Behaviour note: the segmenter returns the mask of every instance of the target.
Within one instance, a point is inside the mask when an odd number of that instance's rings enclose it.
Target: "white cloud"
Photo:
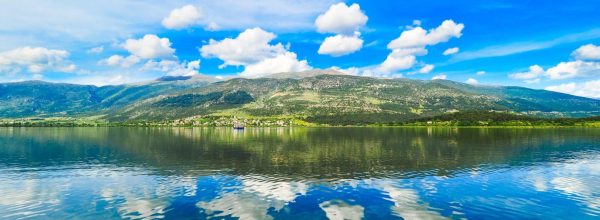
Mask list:
[[[403,31],[399,37],[391,41],[387,46],[387,48],[392,50],[383,63],[377,69],[377,71],[388,73],[412,68],[416,62],[416,56],[422,56],[427,54],[426,46],[434,45],[442,42],[446,42],[454,37],[457,38],[461,37],[464,26],[463,24],[458,24],[451,20],[444,20],[441,25],[428,31],[420,27],[415,27],[411,29]]]
[[[438,74],[440,75],[433,76],[432,79],[433,80],[444,80],[448,77],[444,74]]]
[[[131,67],[131,66],[136,64],[137,63],[141,60],[139,57],[132,55],[125,57],[124,57],[120,55],[113,55],[101,61],[98,63],[102,65],[113,66],[119,66],[125,68]]]
[[[103,46],[99,46],[97,47],[91,48],[86,51],[87,53],[92,54],[99,54],[103,52],[104,51],[104,47]]]
[[[531,66],[529,71],[520,73],[510,74],[509,77],[515,79],[522,79],[524,82],[529,84],[534,83],[538,83],[541,81],[540,77],[544,76],[552,80],[559,80],[579,78],[587,78],[600,77],[600,62],[579,60],[574,60],[576,61],[561,62],[555,66],[548,68],[546,71],[541,67],[537,65]],[[590,44],[579,47],[579,48],[572,52],[572,56],[578,59],[583,59],[592,60],[600,48]]]
[[[149,60],[141,70],[146,70],[151,69],[156,70],[156,68],[148,68],[148,63],[173,63],[178,66],[179,64],[175,55],[175,49],[171,48],[171,41],[167,38],[160,38],[155,35],[148,34],[139,39],[128,39],[121,46],[129,52],[130,56],[114,55],[99,61],[97,64],[109,66],[116,66],[124,68],[129,68],[139,63],[144,60]],[[155,61],[152,59],[160,59],[162,58],[166,58],[161,61]]]
[[[525,72],[522,72],[511,74],[508,76],[513,79],[525,80],[529,80],[537,78],[542,76],[545,72],[543,68],[538,65],[534,65],[529,67],[529,71]]]
[[[388,55],[386,59],[377,69],[378,71],[385,72],[393,72],[399,70],[403,70],[411,68],[416,62],[416,56],[426,55],[428,51],[424,48],[409,48],[405,49],[395,49]]]
[[[19,73],[24,67],[28,73],[39,74],[46,71],[73,72],[76,68],[76,65],[70,63],[67,59],[70,55],[68,51],[62,50],[56,50],[39,47],[21,47],[9,51],[1,52],[0,55],[0,72]]]
[[[430,64],[428,64],[424,66],[419,70],[419,73],[426,74],[430,72],[434,69],[435,66]]]
[[[475,75],[480,76],[484,75],[487,73],[484,71],[479,71],[475,73],[477,74]]]
[[[553,86],[549,86],[545,88],[546,90],[564,93],[580,96],[594,98],[600,98],[600,80],[592,80],[594,81],[589,81],[581,83],[567,83]]]
[[[316,27],[318,32],[323,33],[351,34],[359,30],[359,28],[365,25],[368,19],[368,17],[360,10],[360,6],[355,3],[349,6],[342,2],[330,6],[327,12],[318,16],[315,22]]]
[[[592,44],[588,44],[580,47],[573,52],[572,55],[574,57],[581,60],[600,60],[600,46],[597,46]]]
[[[352,67],[346,68],[344,69],[336,66],[332,66],[331,69],[341,72],[345,74],[352,75],[358,75],[362,72],[361,71],[360,69],[356,67]]]
[[[143,38],[137,39],[128,39],[123,45],[124,48],[132,54],[141,58],[146,59],[161,58],[168,57],[172,57],[176,49],[171,48],[171,41],[167,38],[159,38],[158,36],[150,34],[146,34]]]
[[[359,29],[366,24],[368,17],[360,10],[360,6],[356,3],[348,6],[344,3],[339,3],[330,6],[330,8],[324,13],[318,16],[315,22],[318,32],[323,33],[336,33],[337,35],[328,37],[325,39],[319,48],[318,53],[337,57],[353,53],[359,50],[363,47],[363,41],[360,37]]]
[[[276,73],[293,72],[298,72],[308,70],[313,68],[307,64],[306,60],[299,61],[297,58],[295,53],[291,52],[287,52],[278,55],[272,58],[268,58],[256,63],[252,64],[246,65],[244,71],[240,75],[244,77],[249,77],[251,78],[264,76]]]
[[[188,27],[193,25],[199,22],[202,17],[202,15],[199,9],[192,5],[186,5],[180,8],[173,9],[167,17],[162,20],[163,26],[169,29],[180,29]]]
[[[460,23],[458,24],[451,20],[444,20],[442,24],[434,29],[428,31],[420,27],[416,27],[409,30],[403,31],[399,37],[393,40],[388,44],[388,48],[391,49],[405,48],[422,47],[430,45],[435,45],[439,43],[446,42],[452,38],[459,38],[462,36],[462,32],[464,25]]]
[[[336,57],[346,55],[357,51],[361,49],[363,45],[363,40],[359,38],[358,33],[353,36],[346,36],[337,34],[339,35],[327,37],[324,41],[319,48],[318,54],[323,54],[330,55]]]
[[[259,28],[248,29],[241,33],[235,38],[228,38],[218,41],[211,39],[208,45],[204,45],[200,50],[203,57],[210,58],[217,58],[225,61],[220,67],[245,65],[245,68],[241,75],[247,77],[258,77],[275,73],[298,71],[302,71],[311,69],[306,60],[299,61],[296,54],[289,51],[280,43],[273,45],[269,44],[277,35],[263,30]]]
[[[213,22],[209,22],[205,27],[204,29],[208,31],[217,31],[221,29],[221,28],[217,23]]]
[[[600,76],[600,62],[587,62],[578,60],[576,61],[566,62],[562,62],[555,66],[550,68],[546,71],[546,75],[551,79],[564,79],[577,78],[596,77]]]
[[[409,55],[403,56],[395,55],[399,53],[396,53],[392,52],[392,53],[388,55],[386,59],[380,66],[380,67],[376,69],[383,72],[393,72],[399,70],[403,70],[411,68],[416,62],[416,57],[413,55]]]
[[[167,73],[169,74],[167,75],[176,76],[191,76],[199,74],[200,64],[200,60],[194,60],[196,61],[192,61],[185,63],[179,65],[179,68],[176,68]]]
[[[473,78],[469,78],[469,79],[464,82],[471,85],[476,85],[480,83],[475,79]]]
[[[235,38],[226,38],[220,41],[218,41],[211,39],[208,44],[201,47],[200,51],[203,57],[210,58],[217,58],[223,60],[224,62],[223,66],[231,65],[232,66],[246,65],[258,62],[267,58],[272,58],[287,51],[281,43],[273,45],[268,44],[277,36],[275,34],[265,31],[260,28],[252,28],[244,31]]]
[[[459,48],[457,47],[452,47],[454,48],[449,48],[444,51],[443,54],[444,55],[446,56],[458,53],[459,52]]]
[[[242,30],[257,26],[280,32],[287,32],[306,31],[314,29],[314,19],[336,1],[332,0],[265,0],[259,1],[215,0],[175,0],[162,2],[131,0],[110,1],[100,4],[88,1],[60,1],[60,4],[43,0],[30,0],[28,1],[17,1],[3,2],[0,8],[0,26],[2,30],[0,37],[0,51],[27,46],[43,46],[52,45],[52,47],[65,48],[75,51],[91,45],[98,45],[146,33],[155,33],[157,26],[172,9],[191,3],[202,6],[203,21],[212,21],[218,24],[223,30]]]
[[[166,60],[156,61],[150,60],[144,64],[142,70],[149,70],[160,71],[165,73],[170,76],[191,76],[199,74],[200,64],[201,60],[196,60],[188,62],[185,61],[180,63],[174,60]]]

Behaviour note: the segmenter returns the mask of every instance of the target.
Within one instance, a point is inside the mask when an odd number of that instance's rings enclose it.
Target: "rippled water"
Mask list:
[[[0,219],[103,219],[136,218],[198,219],[211,218],[274,219],[360,219],[402,218],[410,219],[482,218],[591,219],[600,218],[600,129],[566,128],[552,129],[401,128],[258,128],[235,131],[229,128],[0,128]]]

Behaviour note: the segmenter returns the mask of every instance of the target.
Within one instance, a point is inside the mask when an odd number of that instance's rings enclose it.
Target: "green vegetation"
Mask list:
[[[595,126],[592,119],[575,119],[600,115],[600,100],[586,98],[542,90],[536,90],[519,87],[475,86],[444,80],[427,81],[404,79],[382,79],[338,74],[328,71],[290,74],[295,77],[279,77],[250,79],[238,78],[217,82],[195,77],[163,78],[155,81],[137,84],[101,87],[67,84],[59,84],[36,81],[0,84],[0,118],[5,118],[0,125],[5,126],[69,125],[78,126],[126,125],[145,126],[226,126],[237,120],[250,120],[249,125],[262,126],[292,125],[313,126],[317,125],[342,126],[348,125],[367,126],[379,125],[384,126],[424,125],[447,126],[572,126],[576,125]]]
[[[444,114],[439,116],[423,118],[400,123],[392,125],[425,126],[519,126],[573,126],[596,127],[600,127],[600,116],[589,117],[585,118],[546,118],[532,117],[507,113],[497,112],[459,112],[461,113]]]
[[[214,92],[206,94],[189,94],[177,96],[169,97],[153,104],[153,107],[188,107],[196,105],[203,105],[211,103],[214,104],[229,104],[233,105],[238,104],[246,104],[255,100],[247,93],[243,91],[234,91],[232,92]]]
[[[520,127],[577,126],[582,127],[600,127],[600,116],[581,118],[544,118],[497,112],[457,112],[431,117],[425,117],[417,119],[407,119],[401,115],[379,114],[364,114],[320,115],[301,118],[291,117],[242,117],[221,115],[221,116],[214,115],[198,116],[173,120],[151,121],[142,120],[122,122],[110,122],[94,118],[46,118],[0,119],[0,127],[49,127],[53,126],[64,127],[120,126],[153,127],[231,127],[234,123],[238,122],[250,127],[281,127],[298,126],[302,127],[337,126],[436,126],[440,127],[449,126],[472,126],[485,127],[489,126]]]

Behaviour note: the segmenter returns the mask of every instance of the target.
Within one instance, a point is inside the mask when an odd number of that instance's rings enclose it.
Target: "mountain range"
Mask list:
[[[373,118],[373,121],[382,120],[403,120],[440,115],[445,113],[469,111],[494,111],[511,112],[544,117],[576,117],[595,116],[600,114],[600,100],[581,97],[543,90],[538,90],[521,87],[503,86],[472,85],[446,80],[385,79],[348,75],[332,70],[312,70],[298,73],[283,73],[255,79],[235,78],[224,80],[201,76],[185,77],[163,77],[150,82],[120,85],[98,86],[30,81],[0,84],[0,118],[47,117],[95,117],[113,121],[147,120],[152,121],[169,120],[204,115],[255,117],[267,117],[280,116],[306,118]]]

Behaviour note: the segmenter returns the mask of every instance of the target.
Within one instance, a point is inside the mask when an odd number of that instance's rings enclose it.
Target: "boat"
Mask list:
[[[244,125],[238,122],[234,122],[233,129],[239,130],[244,129]]]

